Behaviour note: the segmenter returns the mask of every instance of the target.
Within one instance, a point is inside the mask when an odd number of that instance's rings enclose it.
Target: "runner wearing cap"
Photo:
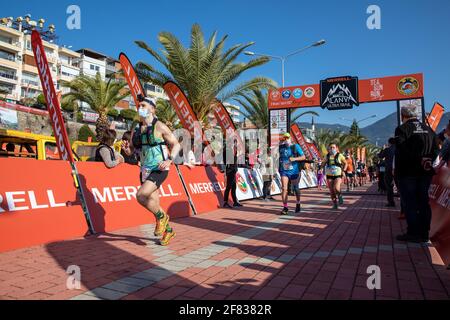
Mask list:
[[[167,126],[156,118],[155,114],[156,110],[156,104],[153,99],[140,97],[139,112],[140,123],[133,133],[132,138],[132,145],[124,151],[129,155],[133,152],[132,148],[140,149],[141,169],[141,186],[137,193],[137,199],[140,204],[148,210],[153,213],[156,219],[156,224],[154,234],[156,236],[162,236],[160,244],[166,246],[175,235],[175,231],[169,226],[169,216],[161,209],[159,199],[159,194],[158,190],[168,175],[170,166],[174,162],[172,161],[179,152],[181,148],[179,142]],[[169,156],[167,145],[171,148],[171,156]]]
[[[285,215],[288,214],[288,185],[290,181],[294,189],[296,197],[296,207],[295,211],[296,213],[300,212],[300,195],[299,184],[300,170],[298,162],[306,159],[302,150],[298,144],[293,144],[289,133],[282,134],[282,140],[279,147],[279,171],[282,183],[282,195],[283,207],[281,214]]]

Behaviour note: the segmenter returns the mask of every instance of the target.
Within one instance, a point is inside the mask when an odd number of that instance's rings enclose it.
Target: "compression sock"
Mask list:
[[[174,230],[168,225],[167,224],[166,231],[167,232],[171,232]]]
[[[161,210],[160,210],[156,213],[155,214],[156,219],[160,220],[161,219],[164,217],[165,213]]]
[[[287,203],[283,203],[283,207],[287,208],[288,207],[288,203],[286,202]]]

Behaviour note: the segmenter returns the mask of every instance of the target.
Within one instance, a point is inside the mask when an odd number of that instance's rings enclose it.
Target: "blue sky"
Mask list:
[[[60,44],[72,45],[74,50],[85,47],[116,57],[122,51],[126,52],[132,61],[144,60],[159,68],[158,63],[134,44],[134,40],[145,40],[152,48],[161,48],[156,35],[162,30],[172,32],[188,46],[191,25],[196,22],[200,24],[207,38],[216,29],[220,35],[228,34],[227,47],[240,43],[255,41],[252,51],[276,55],[283,55],[323,38],[327,41],[326,45],[303,52],[287,61],[285,86],[319,83],[321,79],[334,76],[349,75],[366,78],[424,72],[426,110],[430,110],[434,101],[440,101],[449,111],[450,105],[450,56],[450,0],[400,0],[382,1],[378,0],[306,1],[301,0],[259,1],[234,0],[150,1],[123,0],[119,1],[60,1],[30,0],[0,4],[2,16],[22,16],[30,12],[34,21],[43,16],[48,23],[55,23]],[[329,112],[318,108],[312,108],[321,115],[317,122],[348,124],[341,117],[358,120],[376,114],[376,118],[360,123],[363,127],[395,111],[397,105],[393,102],[364,104],[351,110]],[[261,75],[270,77],[281,84],[281,66],[279,61],[275,60],[244,75],[238,81]],[[81,30],[67,30],[66,25],[67,16],[66,10],[71,3],[81,7]],[[366,26],[367,15],[366,10],[371,3],[381,7],[381,30],[369,30]],[[243,55],[239,60],[248,61],[249,57]]]

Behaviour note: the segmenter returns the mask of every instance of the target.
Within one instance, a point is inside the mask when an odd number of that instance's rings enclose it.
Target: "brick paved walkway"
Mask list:
[[[406,222],[397,221],[397,210],[384,207],[385,197],[373,195],[373,186],[365,194],[366,188],[360,188],[359,192],[345,196],[345,205],[338,211],[331,210],[327,194],[316,190],[303,191],[302,214],[279,217],[280,202],[247,201],[241,210],[220,210],[204,215],[172,221],[178,235],[168,247],[159,247],[153,234],[154,225],[145,225],[95,237],[84,238],[28,248],[0,254],[0,299],[272,299],[450,299],[450,274],[431,245],[406,244],[394,241],[395,235],[404,231]],[[67,276],[65,271],[70,264],[81,267],[81,290],[68,290],[66,286]],[[371,265],[378,265],[381,270],[381,290],[367,290],[367,268]]]

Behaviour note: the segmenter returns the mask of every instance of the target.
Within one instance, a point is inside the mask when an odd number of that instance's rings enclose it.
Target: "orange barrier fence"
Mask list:
[[[0,164],[0,252],[84,236],[88,229],[72,177],[69,163],[62,161],[44,161],[14,158],[2,158]],[[78,162],[78,169],[96,232],[106,232],[154,222],[154,216],[136,202],[136,193],[140,185],[138,167],[125,164],[109,170],[102,163],[86,162]],[[173,218],[193,215],[189,202],[190,197],[198,214],[203,214],[217,209],[223,203],[223,192],[225,188],[224,174],[214,167],[196,167],[191,169],[185,166],[178,166],[186,186],[187,194],[175,166],[170,169],[169,176],[160,188],[161,205]],[[444,165],[434,178],[430,191],[430,201],[433,213],[431,236],[433,242],[445,262],[450,265],[450,169]],[[279,186],[274,182],[272,194],[279,193]],[[246,182],[247,189],[253,186],[250,182]],[[240,199],[244,197],[238,193]]]
[[[0,252],[41,244],[54,241],[64,240],[85,235],[88,229],[81,206],[66,206],[66,202],[75,202],[77,191],[70,173],[71,169],[68,162],[60,161],[42,161],[26,159],[0,159]]]
[[[450,265],[450,169],[448,165],[442,167],[434,177],[429,192],[431,209],[432,209],[431,239],[434,245],[446,265]]]
[[[72,177],[69,163],[62,161],[46,161],[4,158],[0,160],[0,252],[83,236],[88,230],[86,222]],[[107,169],[103,164],[90,162],[78,162],[78,169],[92,219],[96,232],[110,231],[154,222],[154,216],[136,202],[136,193],[139,186],[139,167],[124,164],[112,169]],[[161,205],[172,217],[185,217],[192,213],[185,190],[174,166],[160,189]]]
[[[225,189],[225,185],[224,174],[219,171],[216,167],[206,166],[208,167],[198,166],[191,168],[184,166],[178,166],[186,184],[187,190],[194,204],[197,215],[215,210],[223,203],[223,192]]]
[[[145,224],[153,223],[155,220],[153,215],[139,204],[136,199],[136,194],[140,186],[139,175],[139,168],[135,166],[124,164],[112,169],[106,168],[103,164],[92,162],[78,162],[78,169],[81,179],[86,185],[85,190],[87,190],[86,198],[94,226],[96,232],[110,231]],[[169,175],[160,188],[160,202],[162,209],[169,213],[170,216],[174,218],[190,216],[191,211],[188,199],[174,165],[169,171]]]

